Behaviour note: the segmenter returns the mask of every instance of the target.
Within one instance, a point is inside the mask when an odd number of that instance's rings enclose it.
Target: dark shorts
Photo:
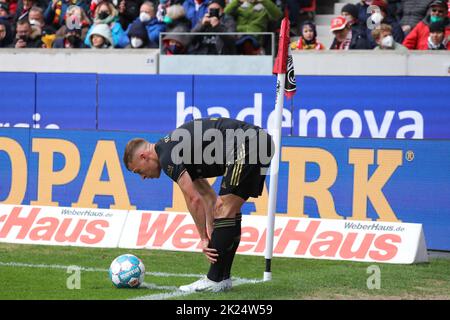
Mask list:
[[[261,195],[263,190],[265,180],[271,160],[273,156],[274,148],[272,137],[261,129],[261,133],[256,137],[248,139],[236,148],[236,155],[233,162],[226,165],[226,169],[222,179],[219,194],[220,195],[234,194],[246,200],[250,197],[257,197]]]

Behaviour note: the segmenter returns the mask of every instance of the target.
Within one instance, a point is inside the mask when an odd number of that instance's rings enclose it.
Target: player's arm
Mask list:
[[[201,178],[203,179],[197,179],[193,182],[196,189],[198,191],[205,201],[207,206],[206,211],[206,223],[208,236],[210,239],[213,229],[214,213],[214,209],[217,199],[217,195],[216,193],[209,183],[207,179]]]
[[[188,172],[184,171],[180,176],[177,181],[185,199],[188,209],[192,216],[195,223],[202,242],[203,253],[205,254],[208,260],[212,263],[216,262],[218,254],[216,250],[208,247],[210,238],[209,240],[207,229],[207,206],[204,199],[195,187],[193,182]]]

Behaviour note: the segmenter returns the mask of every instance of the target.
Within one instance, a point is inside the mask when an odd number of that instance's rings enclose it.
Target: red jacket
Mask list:
[[[406,37],[403,42],[404,46],[411,50],[428,50],[429,26],[422,19],[415,27]],[[445,30],[445,37],[448,39],[450,36],[450,27],[448,24]],[[450,40],[447,44],[447,50],[450,50]]]

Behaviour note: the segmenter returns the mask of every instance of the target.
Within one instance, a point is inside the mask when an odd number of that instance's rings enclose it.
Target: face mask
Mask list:
[[[141,12],[139,16],[139,18],[142,22],[146,22],[150,20],[151,19],[150,15],[145,12]]]
[[[439,22],[443,20],[443,18],[439,16],[430,16],[430,22],[432,23]]]
[[[101,11],[100,13],[99,11],[98,17],[101,21],[102,20],[106,19],[109,15],[109,13],[105,11]]]
[[[29,23],[32,25],[39,26],[40,24],[38,20],[32,19],[28,21],[30,22]]]
[[[181,49],[176,45],[171,45],[167,46],[167,49],[170,53],[175,54],[181,53]]]
[[[382,22],[383,18],[382,14],[379,12],[375,12],[375,13],[371,15],[371,19],[372,21],[375,25],[379,25]]]
[[[170,17],[166,15],[165,17],[164,15],[163,21],[164,23],[169,24],[173,22],[173,21]]]
[[[392,48],[394,44],[394,40],[392,36],[390,35],[391,36],[387,36],[382,39],[381,44],[383,47],[388,48]]]
[[[143,44],[143,40],[139,38],[135,37],[132,37],[131,40],[131,46],[134,48],[140,48]]]

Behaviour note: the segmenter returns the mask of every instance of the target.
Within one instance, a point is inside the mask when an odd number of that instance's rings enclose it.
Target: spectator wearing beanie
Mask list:
[[[13,34],[10,22],[6,20],[2,19],[0,19],[0,48],[5,48],[11,45],[13,41]]]
[[[0,19],[4,20],[8,20],[10,19],[9,8],[9,4],[4,2],[0,2]]]
[[[428,49],[431,50],[447,50],[448,48],[447,49],[448,38],[445,37],[445,25],[443,21],[437,21],[439,22],[434,22],[429,25],[430,33],[428,40]]]
[[[416,27],[408,34],[403,43],[404,46],[411,50],[428,50],[429,48],[428,40],[430,35],[430,24],[434,22],[442,22],[445,27],[445,37],[447,40],[450,36],[450,28],[448,14],[448,5],[446,0],[435,0],[430,3],[428,9],[428,13],[426,17],[416,25]],[[450,49],[450,42],[447,42],[447,49]]]
[[[344,17],[339,16],[331,20],[331,26],[330,30],[335,37],[332,44],[330,48],[332,50],[343,50],[366,49],[371,49],[371,48],[364,34],[354,33],[350,25]]]
[[[82,37],[82,26],[80,25],[74,24],[70,26],[72,27],[71,28],[67,27],[65,29],[65,33],[64,37],[60,38],[57,38],[53,43],[53,48],[86,48],[86,46],[83,42]]]
[[[324,50],[325,48],[323,44],[317,41],[317,32],[316,27],[314,23],[310,21],[305,21],[302,25],[300,29],[301,35],[297,42],[291,42],[291,49],[296,50]]]
[[[364,35],[367,39],[367,23],[365,22],[361,22],[358,18],[358,8],[353,4],[347,4],[342,8],[341,12],[341,16],[343,16],[347,21],[350,25],[352,29],[352,32]]]
[[[128,31],[128,36],[130,40],[130,44],[131,48],[136,48],[134,49],[143,48],[148,48],[150,47],[150,43],[145,25],[140,21],[135,21],[137,22],[132,23]]]

